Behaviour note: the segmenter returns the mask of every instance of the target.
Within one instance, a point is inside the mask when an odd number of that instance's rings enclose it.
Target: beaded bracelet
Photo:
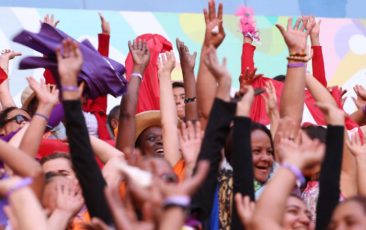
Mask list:
[[[139,73],[135,72],[131,74],[132,77],[136,77],[140,78],[141,82],[143,80],[143,76]]]
[[[62,91],[69,92],[75,92],[79,90],[79,87],[74,85],[72,86],[62,86]]]
[[[300,187],[305,183],[305,178],[302,173],[300,169],[297,167],[288,163],[285,162],[281,164],[281,168],[282,167],[289,170],[290,171],[295,175],[297,180],[296,181],[297,186]]]
[[[179,207],[183,209],[187,209],[189,207],[191,200],[192,199],[188,196],[182,196],[177,195],[173,196],[167,197],[163,203],[164,210],[172,207]]]
[[[184,99],[184,103],[187,104],[193,102],[194,102],[198,99],[195,97],[191,97],[193,98],[186,98]]]
[[[6,196],[7,197],[9,197],[13,193],[18,190],[23,188],[33,183],[33,179],[29,177],[27,177],[23,179],[18,182],[12,187],[7,191]]]
[[[41,114],[37,112],[33,115],[35,116],[38,116],[46,120],[46,122],[49,122],[49,118],[45,115]]]
[[[288,63],[287,67],[290,68],[298,68],[305,67],[305,63],[303,62],[298,62],[294,63]]]

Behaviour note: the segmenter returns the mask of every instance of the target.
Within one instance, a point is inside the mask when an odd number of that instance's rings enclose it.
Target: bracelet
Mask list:
[[[195,97],[191,97],[193,98],[185,98],[184,101],[185,104],[191,103],[196,101],[198,99]]]
[[[282,167],[289,170],[290,171],[295,175],[297,180],[296,181],[297,186],[300,187],[305,183],[305,178],[302,173],[301,170],[297,167],[288,163],[285,162],[281,164]]]
[[[296,68],[305,67],[305,63],[303,62],[298,62],[294,63],[288,63],[287,67],[290,68]]]
[[[189,196],[182,196],[177,195],[173,196],[167,197],[163,203],[164,210],[172,207],[179,207],[183,209],[187,209],[189,207],[191,199]]]
[[[141,82],[143,80],[143,76],[139,73],[137,72],[135,72],[131,74],[132,77],[136,77],[140,78]]]
[[[79,87],[74,85],[72,86],[62,86],[62,91],[69,92],[75,92],[79,90]]]
[[[49,118],[45,115],[41,114],[37,112],[33,115],[35,116],[38,116],[46,120],[46,122],[49,122]]]
[[[307,61],[311,60],[312,57],[310,56],[311,57],[307,56],[290,56],[286,58],[288,59],[287,60],[291,61],[302,62],[309,62]]]
[[[33,179],[29,177],[27,177],[18,182],[11,188],[10,188],[6,194],[6,197],[9,197],[13,193],[18,190],[23,188],[29,185],[33,182]]]

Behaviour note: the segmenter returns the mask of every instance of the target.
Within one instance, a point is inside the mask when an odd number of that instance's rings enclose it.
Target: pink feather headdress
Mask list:
[[[254,16],[254,12],[252,8],[247,7],[243,6],[240,6],[236,12],[236,14],[234,14],[240,18],[240,22],[239,27],[240,25],[240,30],[244,36],[248,36],[251,37],[251,38],[259,41],[260,40],[259,38],[258,31],[256,28],[256,24]]]

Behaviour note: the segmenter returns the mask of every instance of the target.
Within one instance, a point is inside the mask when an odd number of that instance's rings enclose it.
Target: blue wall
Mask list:
[[[329,17],[366,18],[366,0],[223,0],[225,7],[225,13],[229,14],[234,12],[238,5],[245,4],[254,8],[257,15],[273,16],[310,15],[314,15],[320,17]],[[189,12],[194,13],[201,12],[203,8],[207,5],[207,0],[1,0],[0,6],[11,6],[39,8],[88,9],[128,11],[142,11],[165,12],[173,12],[178,13]]]

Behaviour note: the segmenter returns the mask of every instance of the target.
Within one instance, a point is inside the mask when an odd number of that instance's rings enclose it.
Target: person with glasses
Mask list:
[[[8,107],[0,113],[0,125],[1,133],[6,140],[6,137],[14,133],[21,128],[31,120],[31,118],[29,114],[25,110],[17,108],[18,107]]]

